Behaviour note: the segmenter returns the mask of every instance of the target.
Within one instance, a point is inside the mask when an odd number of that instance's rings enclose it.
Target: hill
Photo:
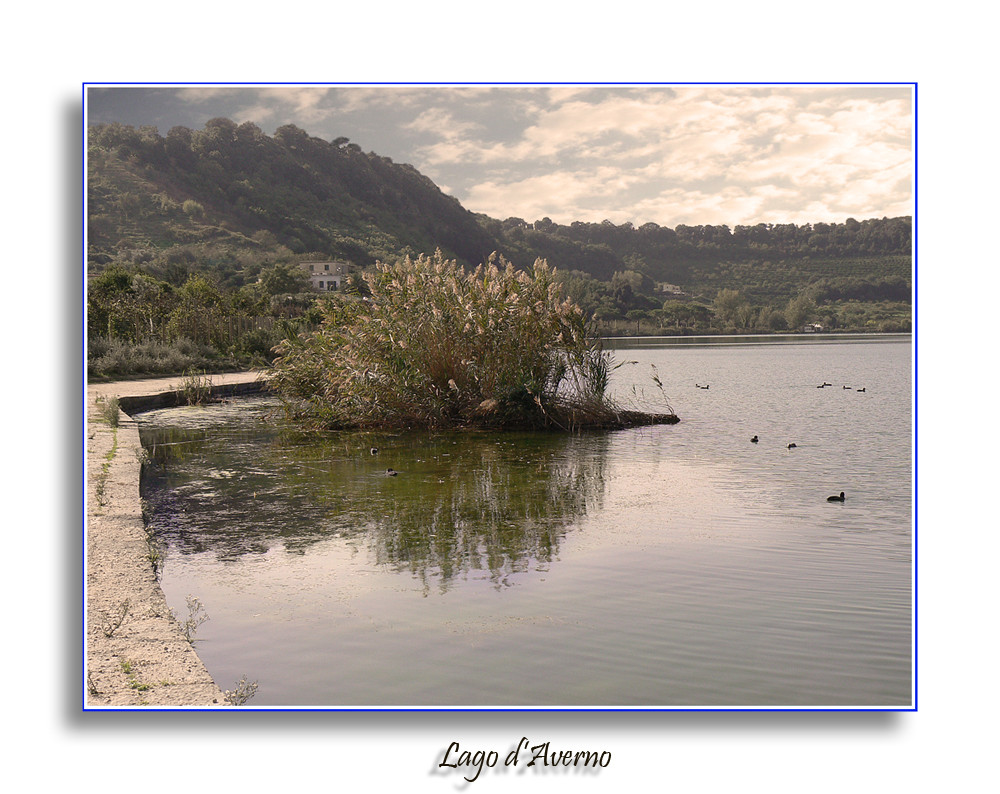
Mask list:
[[[90,126],[87,139],[88,325],[92,358],[105,362],[91,371],[160,371],[161,361],[210,362],[221,350],[241,361],[268,356],[279,339],[315,325],[327,310],[300,280],[296,261],[336,259],[351,262],[355,270],[439,250],[466,266],[478,265],[495,250],[524,270],[541,257],[558,270],[564,291],[600,324],[601,333],[660,334],[794,331],[807,322],[832,330],[905,331],[911,328],[912,218],[848,219],[842,224],[758,224],[750,226],[676,226],[575,222],[568,225],[511,217],[501,220],[468,211],[410,165],[395,163],[341,137],[327,142],[289,124],[266,136],[257,125],[216,117],[200,131],[176,126],[162,136],[156,128],[108,124]],[[366,288],[356,272],[346,281],[356,294]],[[121,345],[147,345],[140,354]]]
[[[112,262],[141,264],[152,273],[177,280],[186,271],[214,271],[224,284],[236,286],[255,279],[263,264],[309,254],[346,259],[362,266],[408,253],[415,254],[437,248],[465,262],[479,262],[498,246],[473,215],[414,168],[362,150],[345,139],[329,142],[310,136],[293,125],[281,126],[271,138],[250,122],[238,125],[227,119],[212,119],[199,131],[175,126],[162,138],[155,128],[134,128],[118,124],[92,126],[88,138],[88,261],[92,271]]]
[[[720,288],[740,289],[759,300],[787,299],[819,280],[911,278],[911,218],[848,220],[843,224],[759,224],[752,226],[664,226],[578,222],[561,226],[546,218],[529,223],[520,218],[494,219],[469,212],[413,167],[369,152],[343,138],[328,142],[287,124],[268,137],[254,123],[239,124],[221,118],[208,121],[202,131],[174,126],[164,138],[155,128],[108,124],[91,126],[88,138],[88,260],[93,271],[110,262],[141,264],[158,275],[176,275],[178,270],[209,271],[234,286],[254,280],[263,264],[313,255],[350,260],[359,266],[439,249],[467,265],[478,264],[496,249],[523,268],[541,256],[560,269],[578,271],[605,283],[618,272],[635,271],[651,284],[666,282],[684,287],[687,293],[713,295]]]

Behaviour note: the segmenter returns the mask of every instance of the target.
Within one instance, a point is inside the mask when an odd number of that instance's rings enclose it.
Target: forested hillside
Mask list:
[[[167,276],[179,270],[211,271],[233,286],[255,279],[261,264],[308,253],[350,260],[362,266],[403,254],[440,249],[465,261],[479,261],[497,246],[471,214],[412,167],[395,163],[341,139],[330,142],[311,137],[293,125],[282,126],[270,138],[251,122],[238,125],[227,119],[212,119],[202,131],[174,126],[164,138],[153,128],[113,124],[90,127],[88,145],[88,256],[91,267],[124,260],[142,264]]]
[[[345,259],[359,272],[375,263],[438,250],[470,267],[497,251],[524,269],[541,256],[557,269],[564,288],[607,333],[709,333],[795,330],[804,322],[823,324],[825,330],[909,330],[912,283],[912,218],[848,219],[843,224],[759,224],[748,226],[669,226],[577,222],[567,225],[512,217],[501,220],[469,212],[414,168],[368,151],[342,137],[328,142],[287,124],[268,137],[257,125],[216,118],[199,131],[176,126],[163,135],[155,128],[108,124],[90,126],[87,140],[88,328],[97,351],[107,359],[121,343],[199,346],[210,359],[212,351],[266,356],[275,340],[319,319],[318,297],[306,294],[294,266],[298,260]],[[355,273],[351,290],[356,296],[364,285]]]

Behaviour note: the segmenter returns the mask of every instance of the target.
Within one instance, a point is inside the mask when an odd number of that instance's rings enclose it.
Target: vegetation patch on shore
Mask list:
[[[289,417],[308,426],[328,428],[403,428],[560,429],[613,428],[678,421],[669,406],[660,415],[625,409],[611,401],[607,392],[613,363],[578,306],[562,296],[554,271],[541,259],[528,274],[494,253],[485,264],[469,273],[438,251],[432,256],[407,257],[394,264],[377,263],[374,273],[364,274],[371,294],[366,300],[334,305],[316,331],[283,341],[277,348],[271,385],[281,399]]]

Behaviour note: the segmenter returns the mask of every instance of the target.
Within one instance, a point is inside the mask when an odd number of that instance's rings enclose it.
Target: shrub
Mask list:
[[[114,338],[98,337],[88,337],[88,374],[93,377],[120,377],[138,375],[171,374],[180,373],[192,368],[213,369],[227,364],[213,347],[182,338],[171,342],[149,341],[134,343]]]
[[[264,329],[254,329],[244,334],[238,344],[238,349],[241,354],[254,358],[267,360],[271,356],[271,352],[275,341],[271,333]]]
[[[408,258],[393,265],[378,263],[374,273],[364,275],[372,298],[332,306],[318,331],[283,341],[277,349],[273,382],[290,416],[315,426],[425,428],[476,426],[512,428],[571,427],[620,421],[622,413],[605,398],[611,361],[575,304],[563,299],[547,263],[539,259],[529,275],[494,254],[487,263],[469,274],[437,252],[433,257]]]
[[[101,419],[112,427],[119,427],[120,411],[120,404],[117,396],[107,399],[97,398],[98,408],[98,412]]]

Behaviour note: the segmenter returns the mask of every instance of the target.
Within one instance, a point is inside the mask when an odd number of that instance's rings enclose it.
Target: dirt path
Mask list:
[[[95,384],[87,388],[86,457],[86,535],[85,708],[144,706],[226,707],[225,697],[186,638],[181,623],[188,615],[172,616],[154,572],[155,549],[147,540],[139,493],[140,466],[143,455],[136,423],[123,411],[119,411],[117,428],[103,418],[101,410],[113,396],[125,402],[171,392],[179,388],[183,379],[177,378]],[[211,376],[213,387],[227,386],[233,388],[257,382],[256,372]]]

